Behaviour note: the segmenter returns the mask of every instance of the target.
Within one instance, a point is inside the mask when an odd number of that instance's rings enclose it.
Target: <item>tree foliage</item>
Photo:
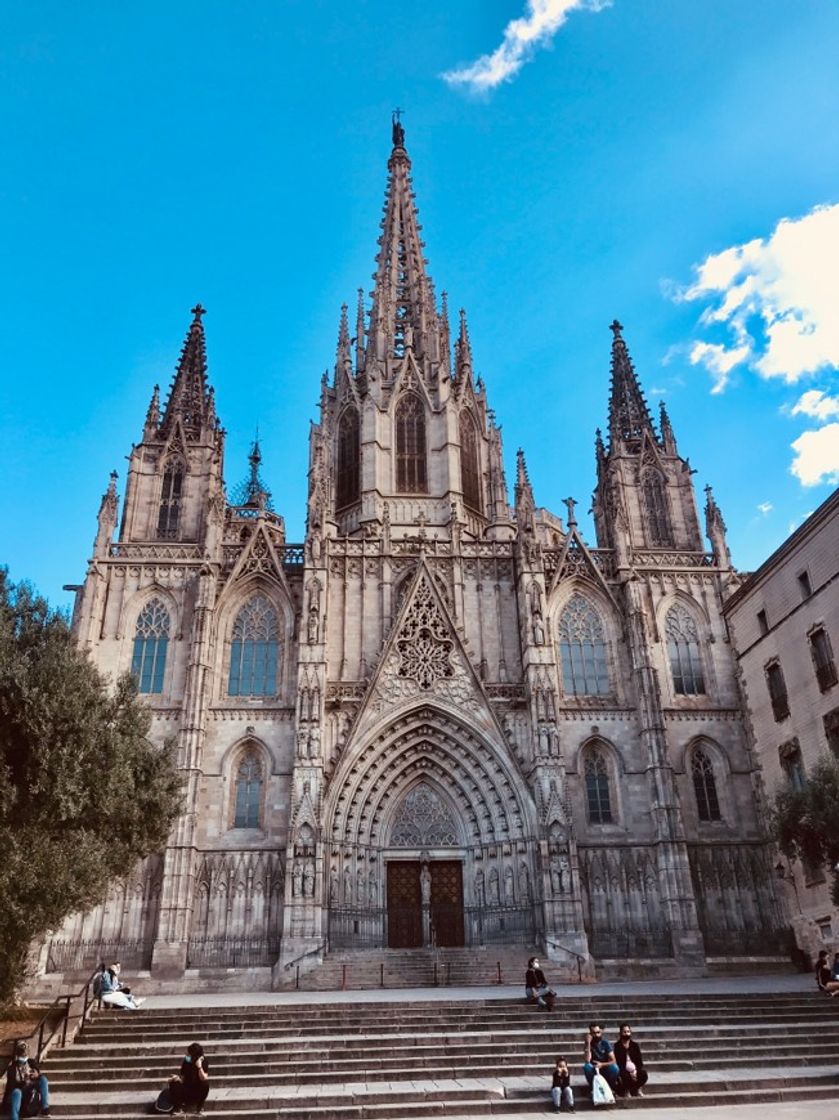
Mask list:
[[[155,747],[148,738],[151,715],[137,699],[133,680],[126,675],[110,689],[85,654],[77,648],[65,618],[25,584],[12,585],[0,569],[0,886],[0,1004],[21,984],[30,940],[61,924],[70,913],[102,901],[111,880],[126,876],[138,860],[163,847],[181,804],[181,786],[171,743]]]
[[[810,771],[806,784],[800,789],[782,789],[776,794],[774,812],[774,831],[779,848],[788,858],[801,860],[813,867],[828,866],[833,872],[833,900],[839,906],[839,877],[834,870],[839,860],[839,760],[827,754]]]

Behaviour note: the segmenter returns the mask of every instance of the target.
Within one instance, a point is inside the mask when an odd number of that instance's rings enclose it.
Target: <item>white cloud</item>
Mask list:
[[[813,389],[805,392],[790,410],[790,416],[805,415],[824,422],[834,417],[839,417],[839,397],[826,395],[822,390]]]
[[[799,219],[782,219],[768,238],[755,239],[711,255],[694,269],[695,281],[675,295],[681,301],[700,301],[706,304],[699,320],[703,327],[723,327],[732,335],[727,343],[696,342],[691,353],[691,362],[705,364],[716,381],[711,392],[721,392],[733,367],[746,362],[763,378],[780,377],[790,384],[825,369],[839,366],[839,317],[836,306],[836,294],[839,289],[839,204],[818,206]]]
[[[525,14],[509,22],[504,30],[501,43],[492,53],[481,56],[472,63],[444,73],[442,78],[451,85],[464,86],[475,92],[486,92],[513,78],[538,47],[548,45],[574,9],[584,9],[598,11],[608,6],[611,0],[526,0]]]
[[[839,484],[839,422],[834,422],[814,430],[806,431],[791,444],[796,456],[791,466],[791,471],[804,486],[812,486],[822,483]]]
[[[758,504],[757,508],[760,513],[765,516],[775,508],[771,502],[766,501]]]
[[[731,371],[735,366],[746,360],[750,352],[748,343],[738,347],[728,348],[717,343],[697,342],[693,346],[688,357],[692,365],[703,364],[710,373],[714,381],[711,393],[716,394],[723,392],[728,383]]]

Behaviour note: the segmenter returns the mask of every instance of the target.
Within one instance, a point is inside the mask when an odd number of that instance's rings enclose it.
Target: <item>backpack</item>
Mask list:
[[[20,1113],[21,1117],[36,1117],[40,1115],[42,1108],[42,1097],[40,1087],[36,1084],[30,1084],[23,1089]]]
[[[168,1087],[162,1090],[151,1106],[149,1112],[156,1114],[171,1114],[174,1109],[174,1104]]]

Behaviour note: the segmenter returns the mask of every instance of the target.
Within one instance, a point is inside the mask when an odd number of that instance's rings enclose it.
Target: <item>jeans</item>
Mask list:
[[[10,1120],[20,1120],[20,1112],[23,1096],[23,1091],[19,1088],[14,1088],[9,1095],[9,1108]],[[42,1109],[47,1109],[49,1105],[48,1078],[44,1075],[40,1075],[35,1082],[41,1093],[41,1105]]]
[[[605,1064],[601,1063],[598,1071],[591,1062],[586,1062],[583,1067],[583,1071],[590,1087],[592,1084],[595,1072],[600,1072],[605,1078],[613,1090],[617,1089],[620,1079],[620,1069],[616,1063]]]
[[[551,1089],[551,1095],[555,1108],[559,1108],[563,1106],[571,1110],[574,1106],[573,1090],[569,1087],[561,1088],[555,1087]]]
[[[551,991],[550,987],[548,985],[544,985],[538,988],[526,987],[526,996],[528,1000],[532,1000],[535,997],[539,1006],[546,1006],[544,995]]]

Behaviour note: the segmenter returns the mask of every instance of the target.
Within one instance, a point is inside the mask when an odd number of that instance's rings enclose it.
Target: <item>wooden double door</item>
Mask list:
[[[423,864],[419,861],[394,860],[387,862],[387,902],[388,948],[411,948],[434,945],[442,947],[459,947],[464,945],[463,863],[458,860],[431,860],[426,864],[430,878],[430,890],[427,903],[423,904],[422,873]]]

